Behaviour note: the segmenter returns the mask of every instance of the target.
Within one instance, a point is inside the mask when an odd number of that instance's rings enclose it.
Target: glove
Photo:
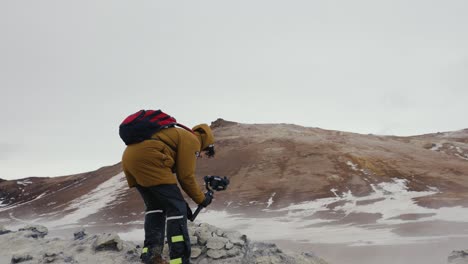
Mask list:
[[[206,194],[205,192],[205,198],[201,204],[199,204],[203,207],[207,207],[210,203],[211,204],[213,197],[212,193],[211,192],[207,192]]]
[[[205,155],[209,158],[213,158],[215,155],[215,151],[214,144],[212,144],[208,146],[205,150]]]

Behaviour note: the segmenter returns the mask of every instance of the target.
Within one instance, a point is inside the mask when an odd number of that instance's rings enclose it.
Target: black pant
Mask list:
[[[187,225],[187,205],[177,185],[171,184],[148,187],[136,186],[143,199],[146,206],[145,221],[144,225],[145,235],[144,247],[146,247],[157,254],[162,254],[164,243],[164,236],[166,224],[167,224],[167,239],[169,247],[171,263],[176,263],[185,264],[190,263],[190,255],[191,251]]]

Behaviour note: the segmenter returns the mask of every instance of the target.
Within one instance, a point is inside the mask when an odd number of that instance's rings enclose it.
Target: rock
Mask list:
[[[207,252],[207,256],[213,259],[217,259],[222,258],[227,256],[227,254],[226,250],[219,250],[213,249],[209,249]]]
[[[205,245],[209,239],[213,237],[212,232],[209,225],[201,225],[197,230],[196,228],[195,234],[198,238],[198,243],[201,245]]]
[[[5,258],[13,263],[37,263],[43,264],[47,263],[60,264],[97,263],[101,264],[120,263],[140,263],[141,246],[139,247],[134,243],[122,241],[117,234],[103,234],[95,235],[91,234],[83,236],[74,234],[74,238],[64,239],[57,238],[40,240],[24,238],[24,233],[18,232],[13,232],[0,237],[0,263],[8,263]],[[237,232],[223,231],[218,228],[206,224],[196,225],[191,224],[193,229],[191,259],[194,264],[236,264],[241,263],[248,264],[252,263],[267,264],[327,264],[322,260],[312,254],[300,254],[289,255],[282,252],[275,244],[252,242],[245,236]],[[22,232],[41,233],[39,228],[26,227]],[[15,255],[11,260],[11,256],[19,246],[23,249],[24,255]],[[166,260],[169,255],[167,242],[163,251],[163,256]],[[200,241],[200,237],[205,238],[204,246]],[[458,264],[463,262],[452,262]]]
[[[463,250],[461,251],[452,251],[448,258],[448,263],[451,264],[468,264],[468,250]]]
[[[202,251],[202,249],[198,247],[192,247],[191,250],[191,258],[193,259],[197,258],[201,255]]]
[[[195,235],[195,231],[196,227],[192,222],[188,222],[187,225],[188,230],[189,232],[189,236],[193,236]]]
[[[29,225],[27,226],[18,230],[18,231],[23,232],[25,232],[24,236],[27,238],[43,238],[48,234],[48,230],[45,226],[37,225]]]
[[[218,119],[212,122],[210,126],[212,129],[222,127],[226,127],[231,126],[239,124],[238,123],[230,121],[225,120],[221,118],[218,118]]]
[[[0,225],[0,235],[6,234],[11,232],[11,231],[6,229],[4,226]]]
[[[52,262],[56,261],[57,257],[57,253],[45,253],[43,257],[43,262],[46,263],[54,263]]]
[[[208,239],[206,246],[209,249],[220,249],[224,248],[227,243],[229,242],[226,238],[218,237],[212,237]]]
[[[86,229],[82,229],[74,233],[74,239],[76,240],[80,240],[84,239],[87,235],[86,231],[84,230]]]
[[[225,246],[225,249],[230,250],[228,249],[232,249],[234,247],[234,243],[233,245],[230,241],[228,241]]]
[[[85,251],[86,249],[86,247],[82,245],[76,247],[76,251],[77,253],[81,253]]]
[[[19,263],[31,260],[34,258],[31,255],[27,254],[16,254],[12,256],[11,263]]]
[[[227,251],[227,256],[230,257],[235,257],[241,255],[241,251],[240,248],[236,247],[232,248]]]
[[[229,232],[225,232],[223,235],[223,237],[227,238],[230,242],[236,245],[238,245],[242,246],[245,244],[246,240],[246,236],[239,233],[240,232],[235,231],[231,231]]]
[[[75,261],[73,257],[67,256],[68,257],[64,257],[64,262],[67,263],[72,263],[74,264],[79,262]]]
[[[118,251],[122,251],[123,247],[123,243],[119,236],[114,233],[110,233],[112,234],[103,234],[98,236],[95,241],[93,245],[93,248],[97,251],[106,251],[111,250]]]
[[[194,236],[190,236],[190,241],[191,245],[197,245],[198,243],[198,237]]]
[[[256,258],[254,263],[259,264],[281,264],[285,262],[280,258],[281,257],[276,256],[261,256]]]

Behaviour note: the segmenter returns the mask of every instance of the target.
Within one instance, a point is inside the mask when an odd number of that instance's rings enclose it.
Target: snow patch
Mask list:
[[[348,160],[346,164],[351,167],[352,170],[356,171],[360,170],[358,168],[358,165],[353,163],[354,162],[349,161]]]
[[[336,197],[324,198],[297,204],[292,204],[286,207],[277,209],[262,209],[266,216],[260,217],[250,217],[240,214],[231,214],[224,211],[213,211],[209,210],[199,215],[199,221],[207,222],[225,229],[236,230],[246,234],[255,240],[294,240],[302,242],[331,244],[342,243],[357,246],[425,243],[429,240],[447,239],[447,237],[452,235],[404,237],[399,235],[394,232],[395,225],[411,222],[442,221],[457,222],[465,222],[468,215],[468,208],[456,207],[434,209],[422,207],[415,203],[414,198],[432,195],[440,192],[436,187],[430,187],[424,192],[411,191],[408,187],[408,180],[395,178],[391,182],[387,182],[371,185],[374,192],[364,197],[356,197],[350,191],[339,194],[336,189],[330,189]],[[334,219],[323,219],[314,214],[320,211],[324,211],[338,215],[362,214],[383,215],[373,223],[338,224]],[[406,214],[423,214],[429,216],[412,220],[403,220],[398,217]],[[279,211],[284,213],[278,216]],[[272,213],[271,217],[267,216]]]
[[[334,188],[333,187],[330,191],[336,196],[334,197],[340,197],[337,192],[338,190]]]
[[[29,180],[25,180],[21,181],[17,181],[16,183],[19,185],[26,186],[32,184],[33,182]]]
[[[269,199],[267,203],[267,207],[265,208],[268,208],[272,205],[274,201],[273,202],[273,198],[276,194],[276,192],[274,192]]]
[[[85,218],[98,212],[103,208],[115,201],[116,197],[126,189],[127,185],[122,172],[101,184],[89,193],[72,201],[70,205],[62,211],[75,210],[61,219],[57,220],[49,221],[46,224],[47,227],[59,227],[78,223],[80,219]]]
[[[457,153],[456,152],[456,156],[462,159],[467,160],[468,160],[468,159],[464,154],[463,156]]]
[[[44,192],[33,199],[23,203],[17,204],[12,204],[8,206],[9,205],[0,205],[0,212],[9,210],[15,208],[19,206],[28,204],[33,202],[43,197],[48,194],[48,192]],[[12,199],[10,200],[15,200],[13,199]]]
[[[442,143],[437,143],[429,150],[435,151],[439,151],[440,149],[443,145]]]

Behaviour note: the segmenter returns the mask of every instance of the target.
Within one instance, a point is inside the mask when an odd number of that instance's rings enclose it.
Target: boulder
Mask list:
[[[80,240],[84,239],[87,235],[86,231],[84,230],[86,229],[82,229],[74,233],[74,239],[76,240]]]
[[[240,256],[242,252],[240,248],[236,247],[235,247],[233,248],[232,248],[228,250],[227,251],[227,256],[230,257],[235,257]]]
[[[191,245],[197,245],[198,243],[198,237],[196,236],[190,236],[190,241]]]
[[[246,241],[246,236],[236,231],[228,231],[230,232],[225,232],[223,235],[223,237],[227,238],[232,244],[241,246],[245,245]]]
[[[201,245],[205,245],[209,239],[213,237],[212,232],[208,226],[209,225],[204,225],[195,230],[195,236],[198,237],[198,243]]]
[[[45,226],[37,225],[29,225],[22,228],[21,228],[17,231],[24,232],[24,237],[29,238],[35,238],[35,239],[39,238],[43,238],[48,234],[48,230]]]
[[[123,247],[123,242],[118,235],[114,233],[108,234],[104,234],[98,235],[93,245],[94,250],[99,251],[109,251],[107,250],[116,251],[122,251]]]
[[[52,263],[56,261],[58,254],[54,252],[47,252],[49,253],[45,253],[43,257],[43,262],[46,263]]]
[[[283,258],[282,260],[280,256],[260,256],[256,258],[254,263],[257,264],[282,264],[284,263]]]
[[[198,247],[192,247],[191,250],[191,258],[193,259],[197,258],[201,255],[202,251],[202,249]]]
[[[11,263],[20,263],[31,260],[34,258],[31,255],[27,254],[16,254],[12,256]]]
[[[6,229],[4,226],[0,225],[0,235],[6,234],[11,232],[11,231]]]
[[[460,251],[452,251],[448,258],[448,263],[451,264],[468,264],[468,250],[462,250]]]
[[[209,238],[206,244],[206,247],[209,249],[213,249],[217,250],[219,249],[223,249],[229,241],[228,239],[221,237],[213,237]]]
[[[233,248],[234,246],[234,244],[229,241],[228,241],[225,246],[225,249],[229,250]]]
[[[223,249],[219,250],[213,249],[209,249],[207,252],[207,256],[213,259],[219,259],[227,256],[227,251]]]

